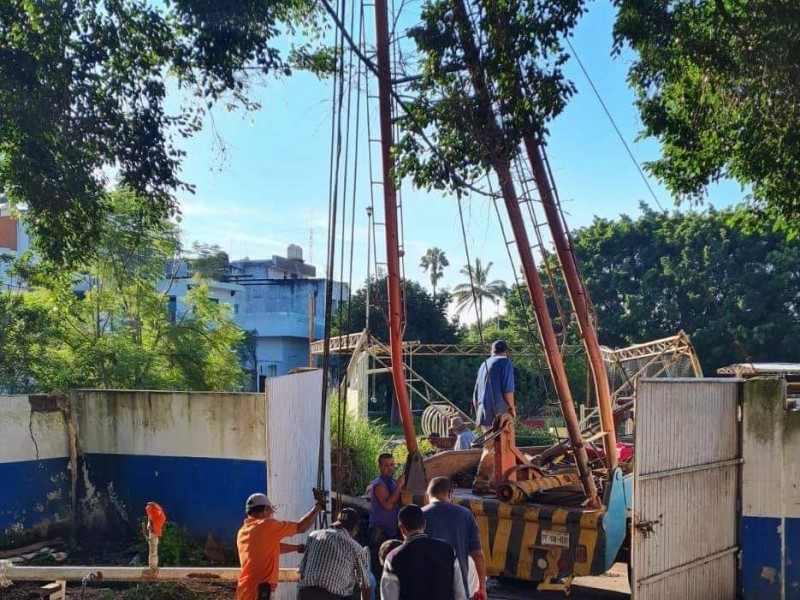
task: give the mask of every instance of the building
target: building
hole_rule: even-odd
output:
[[[12,282],[7,273],[8,263],[2,258],[5,256],[19,256],[30,248],[30,238],[24,225],[13,216],[11,208],[8,203],[2,201],[3,196],[0,193],[0,289],[6,290],[9,286],[14,286],[16,282]]]
[[[263,390],[263,379],[285,374],[294,368],[310,366],[309,349],[310,341],[324,337],[324,324],[326,279],[316,277],[316,267],[304,262],[301,247],[289,245],[286,257],[275,256],[267,260],[240,260],[231,262],[231,280],[243,288],[241,300],[234,312],[237,324],[247,332],[253,332],[254,342],[253,355],[250,366],[254,380]],[[334,281],[332,295],[332,311],[336,313],[341,302],[348,300],[350,291],[346,284]]]
[[[246,391],[263,390],[265,378],[288,374],[291,370],[310,365],[309,351],[310,341],[324,336],[326,278],[316,278],[316,268],[304,261],[302,248],[291,243],[285,257],[276,255],[264,260],[245,259],[231,262],[216,279],[207,280],[209,295],[213,301],[229,304],[235,321],[248,335],[248,357],[244,366],[251,376]],[[186,303],[186,296],[193,284],[192,260],[169,264],[157,289],[168,296],[168,318],[175,322],[191,308]],[[18,255],[30,247],[30,238],[23,224],[12,215],[8,203],[0,205],[0,255]],[[341,302],[350,298],[347,284],[334,282],[332,310],[336,312]],[[6,263],[0,260],[0,288],[5,289],[16,284],[6,274]],[[74,288],[77,295],[91,288],[91,280],[85,279]]]

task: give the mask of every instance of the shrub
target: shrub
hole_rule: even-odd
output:
[[[408,451],[406,443],[401,443],[394,448],[393,455],[397,464],[401,467],[405,465],[408,457]],[[435,454],[437,449],[426,437],[418,437],[418,447],[421,454],[425,457]]]
[[[345,413],[343,420],[342,442],[343,448],[350,462],[350,468],[341,482],[334,482],[334,488],[338,483],[346,493],[357,495],[364,493],[368,484],[378,474],[377,457],[386,450],[384,428],[376,422],[365,419],[354,419]],[[334,449],[339,445],[339,416],[340,404],[337,393],[331,393],[330,418],[331,444]],[[345,469],[340,469],[339,474],[344,474]],[[335,453],[333,459],[335,465],[336,458]]]

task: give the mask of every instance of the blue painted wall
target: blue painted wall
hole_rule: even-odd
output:
[[[742,581],[746,599],[781,600],[781,519],[774,517],[750,517],[744,516],[742,523]]]
[[[133,522],[144,516],[145,504],[151,500],[161,505],[169,519],[186,526],[190,533],[202,541],[210,533],[229,544],[235,541],[236,533],[244,518],[245,499],[253,492],[264,492],[268,484],[265,462],[249,460],[163,456],[142,456],[107,454],[87,454],[84,459],[90,479],[95,487],[107,490],[111,487],[116,497],[129,513],[129,520]]]
[[[65,458],[52,458],[40,460],[0,463],[0,532],[0,543],[16,542],[25,532],[42,528],[42,535],[47,534],[46,527],[60,521],[66,522],[70,516],[70,487],[69,460]]]

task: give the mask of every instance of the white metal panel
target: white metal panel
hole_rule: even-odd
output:
[[[276,518],[287,520],[298,520],[313,504],[312,489],[317,486],[317,474],[321,412],[322,370],[267,379],[265,384],[267,455],[267,489],[269,497],[278,507]],[[324,440],[324,488],[330,490],[330,446],[328,421],[326,421]],[[296,593],[296,584],[280,584],[275,600],[294,600]],[[300,558],[299,554],[286,554],[281,557],[282,568],[298,567]],[[301,534],[286,541],[299,543],[305,540],[307,534]]]
[[[741,464],[739,434],[740,383],[734,380],[662,380],[641,381],[636,402],[636,445],[634,499],[634,522],[640,526],[651,525],[652,533],[634,528],[632,557],[635,576],[634,595],[639,600],[673,599],[692,600],[732,600],[736,597],[738,536],[737,531]]]

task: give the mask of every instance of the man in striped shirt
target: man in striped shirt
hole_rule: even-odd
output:
[[[350,600],[356,585],[360,587],[362,600],[367,600],[371,597],[372,589],[370,585],[366,555],[362,548],[355,540],[360,521],[359,514],[354,509],[345,508],[337,515],[337,520],[331,528],[312,532],[307,539],[305,551],[299,569],[300,579],[298,600]]]

